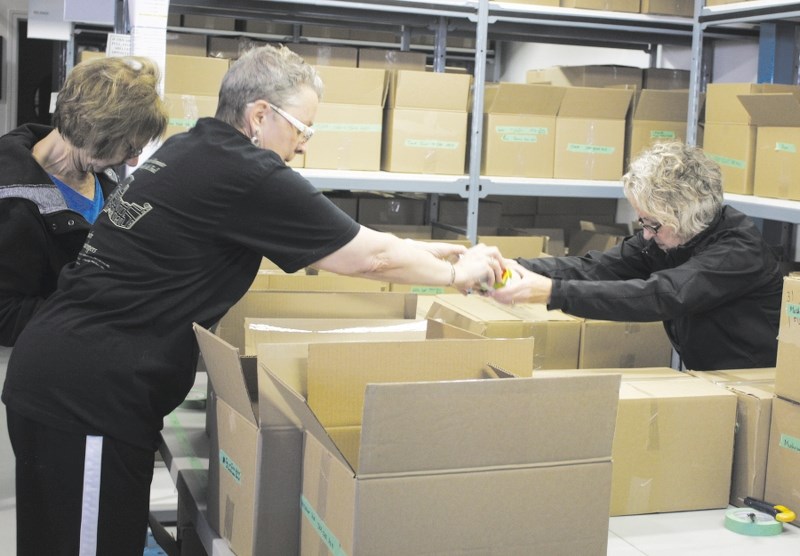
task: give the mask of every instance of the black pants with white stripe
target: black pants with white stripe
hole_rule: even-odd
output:
[[[107,437],[78,435],[47,427],[7,410],[9,434],[16,461],[17,556],[142,556],[144,549],[148,524],[149,492],[153,474],[154,453]]]

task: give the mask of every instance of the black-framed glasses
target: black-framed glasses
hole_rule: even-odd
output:
[[[271,108],[289,122],[299,133],[303,144],[307,142],[314,136],[314,129],[306,125],[296,118],[287,112],[271,103],[268,103]]]
[[[645,223],[643,219],[639,217],[638,223],[642,229],[646,230],[650,232],[656,236],[663,225],[660,223],[655,224],[651,224]]]
[[[128,151],[125,160],[128,160],[139,157],[142,153],[144,149],[142,148],[137,148],[130,144],[128,146]]]

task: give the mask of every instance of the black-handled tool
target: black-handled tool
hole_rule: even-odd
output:
[[[772,516],[779,522],[790,523],[796,519],[796,513],[785,506],[773,504],[769,502],[749,497],[744,498],[744,504],[747,506]]]

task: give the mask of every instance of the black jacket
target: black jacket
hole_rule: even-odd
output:
[[[19,127],[0,138],[0,345],[12,347],[21,331],[43,300],[55,290],[59,272],[65,264],[74,261],[86,238],[90,225],[81,215],[67,208],[63,196],[34,158],[32,152],[33,145],[53,130],[48,126],[30,124]],[[114,172],[98,175],[106,199],[117,184]]]
[[[776,258],[751,219],[727,205],[711,226],[686,244],[665,252],[638,232],[604,253],[592,252],[582,257],[518,259],[524,267],[554,279],[550,307],[579,317],[632,322],[663,321],[668,336],[688,369],[710,370],[775,366],[783,277]]]

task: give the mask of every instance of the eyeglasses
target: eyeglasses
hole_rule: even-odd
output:
[[[305,143],[311,139],[314,134],[314,129],[306,125],[290,114],[271,103],[268,103],[271,108],[285,119],[297,130],[301,137],[301,142]]]
[[[655,235],[657,235],[659,230],[661,229],[662,225],[661,223],[655,224],[648,224],[644,222],[642,218],[638,218],[638,222],[642,229],[646,230],[650,232]]]
[[[130,144],[128,146],[128,151],[125,160],[128,160],[139,157],[142,153],[143,152],[143,148],[137,148]]]

